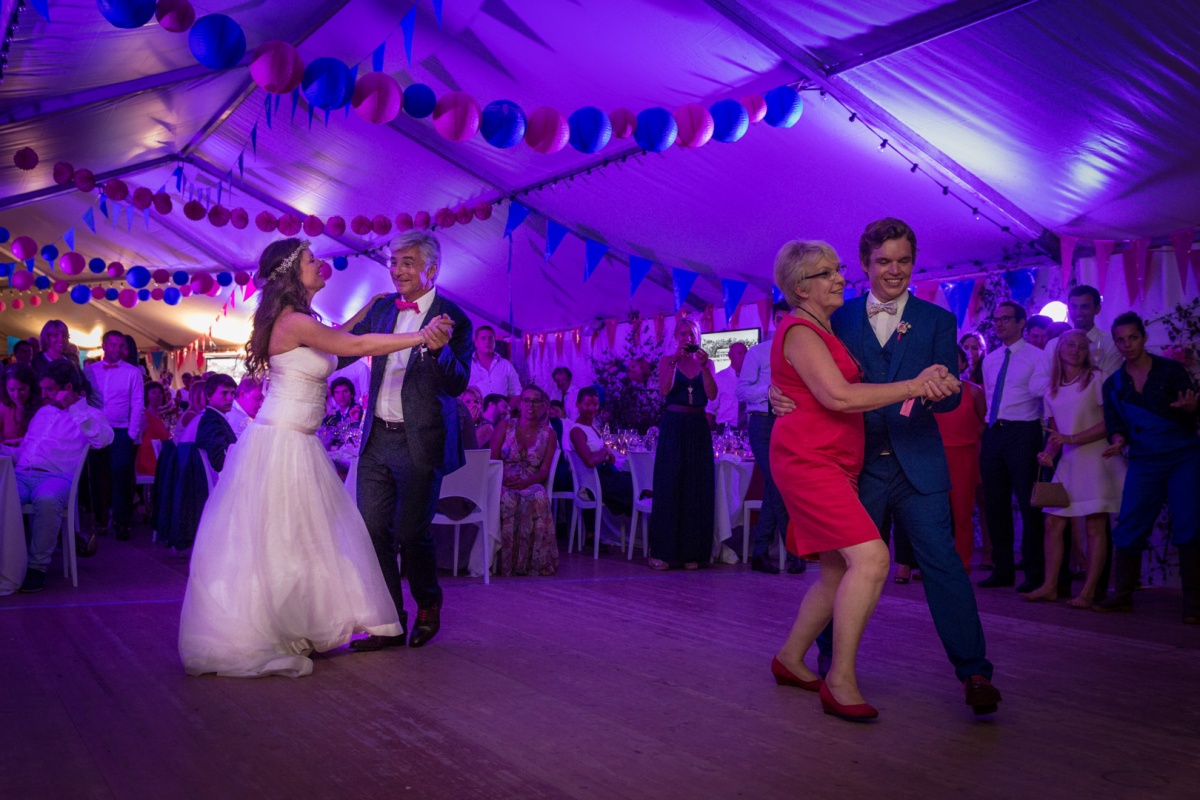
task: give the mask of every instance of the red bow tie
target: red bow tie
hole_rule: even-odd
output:
[[[395,301],[396,308],[401,311],[408,310],[417,311],[419,307],[416,302],[408,302],[398,297]]]

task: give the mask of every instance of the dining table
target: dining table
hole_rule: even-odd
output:
[[[22,513],[13,460],[10,456],[0,456],[0,595],[8,595],[17,591],[23,583],[27,567],[27,549],[22,518]]]

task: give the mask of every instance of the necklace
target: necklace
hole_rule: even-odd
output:
[[[1061,385],[1066,386],[1072,385],[1076,383],[1081,379],[1084,373],[1081,370],[1074,378],[1062,382]]]
[[[810,317],[830,335],[834,337],[842,347],[843,351],[849,356],[857,371],[860,383],[864,379],[865,375],[862,365],[854,355],[827,325],[806,309],[800,306],[796,306],[798,310],[802,311]]]
[[[834,335],[831,329],[823,322],[813,314],[801,306],[797,306],[797,309],[805,313],[811,318],[827,332],[831,335]]]

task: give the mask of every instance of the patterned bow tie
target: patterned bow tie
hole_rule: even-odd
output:
[[[418,304],[415,302],[408,302],[398,297],[395,301],[396,308],[401,311],[408,310],[418,311]]]
[[[894,316],[897,312],[897,305],[895,301],[891,301],[884,303],[868,303],[867,312],[870,319],[878,314],[884,312]]]

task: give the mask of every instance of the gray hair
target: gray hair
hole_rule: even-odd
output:
[[[836,265],[840,263],[836,251],[827,242],[816,240],[794,240],[786,243],[779,252],[776,258],[774,268],[774,279],[790,308],[797,308],[801,300],[798,293],[808,291],[808,276],[815,272],[814,268],[823,259],[829,258]]]
[[[418,249],[427,267],[441,264],[441,249],[440,242],[436,235],[430,232],[421,230],[411,230],[396,237],[389,245],[389,256],[394,253],[413,248]]]

